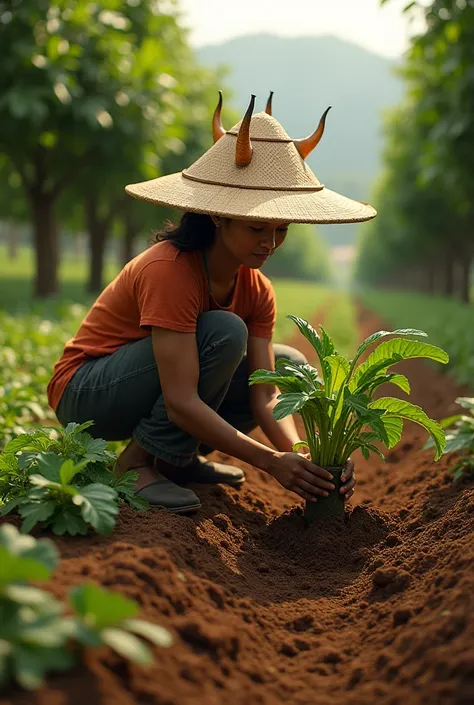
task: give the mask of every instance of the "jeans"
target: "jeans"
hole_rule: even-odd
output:
[[[201,442],[169,420],[162,393],[158,371],[152,348],[152,337],[148,337],[125,345],[109,355],[88,360],[77,370],[65,389],[56,413],[59,421],[64,427],[70,422],[82,423],[91,419],[95,423],[88,431],[95,437],[113,441],[134,438],[140,446],[153,455],[177,466],[186,466],[195,460]],[[246,350],[248,333],[245,322],[233,313],[222,311],[209,311],[198,316],[196,333],[200,371],[198,389],[200,398],[230,424],[245,434],[257,426],[250,404]],[[289,346],[275,344],[275,358],[288,358],[301,365],[306,361],[303,355]]]

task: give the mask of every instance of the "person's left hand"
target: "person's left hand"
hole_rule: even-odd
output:
[[[344,502],[347,502],[352,496],[354,494],[356,481],[355,472],[355,466],[353,461],[349,459],[346,464],[341,477],[342,486],[340,487],[340,491],[344,496]]]

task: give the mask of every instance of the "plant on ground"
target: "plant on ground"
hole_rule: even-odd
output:
[[[444,454],[453,453],[459,453],[459,458],[457,463],[451,470],[454,476],[454,481],[457,481],[473,473],[474,473],[474,398],[460,397],[456,399],[456,403],[462,407],[468,410],[468,414],[459,414],[448,417],[444,419],[440,422],[441,427],[447,430],[446,437],[446,445],[444,449]],[[430,438],[424,448],[431,448],[433,446]]]
[[[136,618],[140,608],[137,604],[117,593],[105,590],[93,584],[80,585],[71,590],[70,601],[75,617],[64,616],[64,605],[47,592],[29,584],[30,581],[43,581],[49,578],[57,566],[59,557],[53,542],[47,539],[37,540],[30,536],[22,536],[13,525],[6,524],[0,527],[0,688],[14,680],[23,688],[32,690],[40,687],[45,676],[50,672],[68,669],[74,665],[76,646],[90,647],[107,645],[123,656],[144,666],[153,662],[151,651],[135,634],[161,647],[169,647],[173,642],[171,634],[164,628]]]
[[[115,455],[107,449],[107,442],[102,439],[95,439],[84,430],[92,426],[92,421],[81,424],[69,423],[66,428],[39,429],[31,434],[22,434],[8,443],[0,457],[0,501],[5,503],[0,512],[3,516],[16,509],[23,518],[22,532],[28,533],[39,521],[43,528],[50,527],[55,534],[86,534],[90,525],[100,534],[110,534],[114,527],[120,503],[126,502],[136,509],[145,509],[149,505],[135,495],[134,485],[138,475],[132,471],[119,476],[107,468],[115,461]]]
[[[273,411],[276,420],[298,412],[302,416],[306,434],[306,442],[295,445],[294,451],[307,445],[313,462],[320,466],[343,466],[355,450],[360,448],[366,459],[374,451],[384,460],[383,453],[375,443],[380,442],[390,449],[401,440],[404,419],[417,423],[430,433],[436,449],[435,460],[441,456],[446,442],[445,436],[439,424],[427,416],[423,409],[407,401],[389,397],[374,399],[374,393],[384,383],[395,384],[407,393],[411,392],[409,382],[405,376],[388,370],[397,362],[411,358],[426,358],[442,363],[448,363],[448,355],[441,349],[422,341],[408,339],[414,336],[427,336],[423,331],[408,329],[375,332],[358,347],[353,360],[348,360],[337,352],[333,340],[321,325],[317,332],[306,320],[293,316],[289,316],[313,347],[319,360],[319,371],[308,364],[300,366],[284,358],[277,361],[275,371],[257,370],[250,375],[250,384],[262,383],[276,385],[281,391]],[[377,341],[381,341],[363,363],[359,358]]]

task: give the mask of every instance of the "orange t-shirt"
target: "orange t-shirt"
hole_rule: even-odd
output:
[[[276,316],[275,294],[270,281],[258,270],[240,266],[231,303],[225,307],[220,306],[208,295],[208,284],[201,251],[181,252],[170,241],[163,241],[154,245],[130,261],[98,297],[83,321],[75,337],[66,343],[62,356],[55,365],[47,390],[49,404],[55,410],[68,383],[76,371],[86,360],[111,354],[123,345],[151,335],[151,327],[160,327],[188,333],[196,332],[197,315],[207,310],[220,309],[236,313],[247,325],[249,335],[266,338],[272,338]]]

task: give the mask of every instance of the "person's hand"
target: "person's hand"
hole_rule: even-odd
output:
[[[312,502],[316,502],[318,496],[328,496],[329,492],[335,488],[331,473],[324,469],[312,463],[308,458],[301,454],[292,452],[280,453],[280,452],[275,453],[273,461],[268,469],[268,471],[283,487],[295,493],[305,500]]]
[[[340,493],[344,495],[344,502],[347,502],[352,496],[354,494],[356,481],[355,472],[355,466],[353,461],[349,459],[346,464],[341,477],[342,486],[340,488]]]

